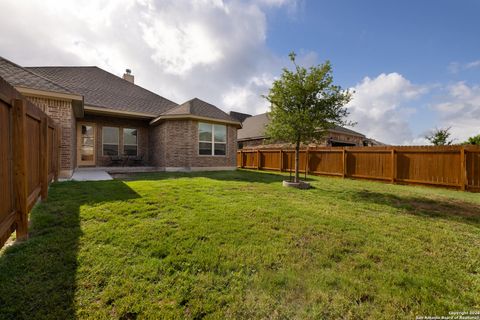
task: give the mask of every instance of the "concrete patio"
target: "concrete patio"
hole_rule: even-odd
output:
[[[72,176],[71,180],[76,181],[94,181],[113,180],[113,179],[107,171],[101,169],[95,168],[77,168],[74,172],[73,176]]]
[[[89,167],[79,168],[75,169],[74,173],[70,180],[79,181],[94,181],[113,180],[113,177],[109,174],[130,173],[151,172],[155,172],[162,171],[155,167],[150,167],[140,166],[138,167]]]

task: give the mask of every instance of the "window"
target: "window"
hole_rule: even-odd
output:
[[[102,129],[102,133],[103,155],[105,156],[118,156],[119,150],[119,128],[113,127],[103,127]]]
[[[137,154],[137,140],[138,142],[137,135],[137,129],[124,128],[123,131],[123,144],[124,154],[127,155],[132,156],[136,156]]]
[[[199,123],[199,155],[226,155],[226,125],[221,125],[205,123]]]

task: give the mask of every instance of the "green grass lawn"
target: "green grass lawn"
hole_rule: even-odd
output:
[[[142,174],[127,180],[93,182],[64,182],[51,185],[48,201],[37,206],[31,214],[31,236],[28,241],[11,246],[0,253],[0,319],[143,319],[173,318],[292,319],[376,319],[413,318],[417,315],[448,315],[448,311],[467,311],[480,309],[480,195],[476,194],[438,189],[319,177],[312,177],[313,190],[288,189],[281,186],[282,175],[247,171],[186,174]]]

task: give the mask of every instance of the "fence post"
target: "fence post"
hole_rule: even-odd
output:
[[[343,168],[342,177],[344,178],[346,177],[347,169],[347,163],[346,159],[347,155],[345,147],[343,147],[342,150],[342,160]]]
[[[283,170],[283,151],[284,150],[280,149],[280,161],[279,159],[280,166],[279,171],[282,172]]]
[[[13,163],[13,169],[14,173],[13,178],[14,193],[15,197],[16,221],[16,237],[20,240],[26,240],[28,237],[28,223],[27,200],[27,175],[26,142],[26,115],[25,117],[26,108],[25,101],[18,99],[12,100],[13,128],[12,132],[13,140],[13,153],[15,161]]]
[[[393,147],[391,150],[391,165],[392,171],[391,182],[394,183],[395,183],[396,177],[397,168],[396,163],[395,149]]]
[[[307,146],[305,157],[306,157],[305,162],[306,163],[305,166],[305,175],[308,175],[309,173],[309,149]]]
[[[466,162],[465,152],[465,148],[466,147],[462,146],[460,152],[460,187],[462,191],[465,191],[467,182]]]
[[[256,152],[257,157],[256,161],[257,160],[256,166],[258,171],[260,168],[260,152],[258,148]]]
[[[48,138],[48,119],[46,115],[41,118],[40,129],[41,132],[40,137],[40,148],[39,152],[40,156],[40,175],[41,195],[41,199],[44,200],[47,198],[48,192],[48,165],[49,161]]]
[[[61,164],[61,138],[60,140],[61,133],[61,129],[60,125],[57,124],[55,127],[55,139],[56,143],[55,148],[55,178],[54,176],[55,181],[59,181],[58,180]]]

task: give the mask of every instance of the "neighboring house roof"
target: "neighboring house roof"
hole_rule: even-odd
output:
[[[76,93],[46,78],[16,64],[0,56],[0,76],[12,85],[17,88],[26,88],[57,93],[69,95],[75,94]]]
[[[366,136],[360,133],[350,129],[340,126],[335,126],[334,128],[330,129],[331,132],[335,132],[352,135],[364,138],[366,138]]]
[[[221,122],[236,124],[240,127],[241,123],[227,114],[223,111],[217,107],[202,100],[195,98],[186,102],[163,113],[158,117],[150,123],[154,123],[160,120],[176,118],[193,118],[209,120],[217,120]]]
[[[269,123],[269,119],[267,113],[256,115],[245,119],[245,120],[242,124],[242,129],[238,130],[238,140],[248,140],[261,139],[265,138],[265,126]],[[336,126],[329,131],[333,132],[337,132],[361,137],[365,139],[365,135],[349,129],[340,126]]]
[[[388,144],[384,143],[374,139],[368,138],[367,141],[368,144],[372,146],[388,146]]]
[[[252,117],[252,115],[250,114],[243,113],[232,111],[230,111],[229,114],[231,117],[241,122],[244,122],[246,118]]]
[[[89,110],[89,106],[92,111],[98,108],[96,111],[106,111],[132,113],[153,117],[157,116],[168,110],[177,106],[177,104],[152,92],[119,77],[95,66],[79,67],[81,66],[71,67],[27,67],[26,69],[42,76],[69,89],[74,92],[84,96],[85,110]]]
[[[267,113],[261,114],[246,118],[242,125],[242,129],[237,131],[237,140],[260,139],[265,138],[265,128],[269,121]]]

